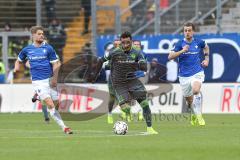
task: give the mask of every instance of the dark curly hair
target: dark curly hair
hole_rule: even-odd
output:
[[[130,38],[132,41],[132,36],[130,32],[128,31],[123,32],[120,36],[120,39],[125,38]]]

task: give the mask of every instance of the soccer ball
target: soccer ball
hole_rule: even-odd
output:
[[[113,131],[114,133],[118,135],[125,135],[126,134],[128,130],[128,126],[126,122],[122,121],[118,121],[114,124]]]

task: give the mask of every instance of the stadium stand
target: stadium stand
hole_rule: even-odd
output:
[[[222,9],[224,13],[222,15],[222,28],[221,26],[222,32],[226,33],[233,32],[240,32],[240,28],[239,23],[240,25],[240,14],[239,9],[240,11],[240,2],[234,3],[234,1],[230,1],[232,2],[227,3],[227,5]],[[205,25],[200,26],[200,31],[201,33],[205,32],[212,33],[216,33],[217,31],[217,27],[215,23],[215,19],[213,17],[213,20],[208,22],[211,24]],[[213,15],[215,18],[214,14]]]
[[[83,30],[84,19],[83,15],[84,14],[79,11],[79,15],[74,17],[74,19],[68,24],[67,29],[67,38],[66,45],[64,49],[64,60],[66,61],[70,59],[80,52],[82,52],[82,49],[85,45],[86,44],[91,41],[91,37],[90,34],[80,35]],[[96,14],[97,16],[97,32],[100,34],[104,34],[105,32],[110,33],[114,33],[114,26],[115,20],[113,14],[114,16],[114,11],[112,10],[98,10]],[[116,5],[117,1],[118,0],[107,0],[109,1],[103,0],[98,0],[97,2],[97,6],[112,6]],[[121,4],[121,9],[127,8],[129,4],[128,0],[124,0]],[[122,18],[123,21],[126,21],[126,18],[130,15],[129,11],[127,15],[126,13]],[[91,19],[90,21],[89,29],[91,32]],[[111,15],[113,16],[108,16]]]
[[[160,33],[172,33],[177,29],[182,26],[183,23],[193,18],[195,15],[196,6],[195,1],[189,0],[183,0],[185,1],[180,1],[178,5],[178,12],[179,14],[177,18],[176,14],[177,14],[176,8],[177,6],[175,6],[167,11],[162,17],[161,15],[161,22]],[[139,10],[140,17],[138,18],[142,19],[145,18],[145,21],[144,21],[137,26],[136,25],[135,21],[133,20],[136,16],[135,14],[125,25],[132,25],[131,22],[132,21],[136,27],[137,28],[141,27],[141,25],[146,23],[149,19],[146,17],[149,11],[155,12],[155,9],[150,7],[152,6],[146,3],[147,11],[144,12],[146,13],[142,13],[142,5],[137,5],[138,9],[137,8],[134,10]],[[198,13],[200,17],[203,13],[205,13],[215,6],[216,6],[216,1],[210,1],[206,0],[208,1],[199,1],[198,8]],[[154,33],[154,23],[153,23],[140,33],[141,34],[150,34]],[[167,9],[168,9],[165,5],[164,8],[160,6],[160,13]],[[175,0],[169,0],[168,5],[169,6],[176,2]],[[141,20],[137,19],[138,23]]]
[[[1,0],[0,3],[0,19],[1,17],[0,26],[3,26],[4,26],[5,22],[10,22],[14,30],[22,30],[26,27],[31,27],[29,26],[35,25],[36,21],[35,14],[36,11],[35,6],[35,1],[23,0],[19,1],[15,0]],[[2,27],[1,28],[2,31]]]

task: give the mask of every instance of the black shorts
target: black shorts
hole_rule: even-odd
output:
[[[108,87],[110,96],[115,96],[114,93],[115,95],[113,88],[111,76],[109,76],[109,79],[107,83],[108,83]]]
[[[134,80],[132,80],[127,83],[121,84],[113,85],[113,88],[114,94],[117,100],[119,105],[125,104],[126,103],[130,103],[132,99],[137,100],[142,100],[146,99],[146,94],[147,94],[146,90],[144,86],[141,82],[140,80],[136,79]]]

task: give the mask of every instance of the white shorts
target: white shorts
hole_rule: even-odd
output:
[[[56,89],[56,86],[55,88],[51,88],[50,85],[50,80],[48,79],[43,79],[45,80],[40,80],[32,81],[33,86],[34,90],[38,95],[40,98],[40,100],[43,100],[47,98],[52,98],[53,101],[58,100],[58,93]]]
[[[193,83],[193,82],[197,81],[201,83],[203,83],[205,78],[205,75],[203,71],[199,72],[192,76],[188,77],[179,77],[179,81],[182,88],[184,98],[185,97],[189,97],[193,95],[192,87]]]

